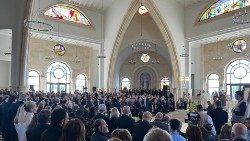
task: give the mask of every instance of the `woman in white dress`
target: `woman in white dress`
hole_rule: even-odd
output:
[[[18,134],[18,140],[21,141],[27,141],[26,134],[27,129],[32,120],[32,119],[34,115],[35,112],[36,114],[37,108],[36,103],[32,101],[27,101],[26,103],[19,108],[15,118],[14,121],[15,127]]]

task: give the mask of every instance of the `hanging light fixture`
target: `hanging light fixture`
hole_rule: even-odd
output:
[[[41,8],[40,7],[40,0],[38,2],[38,8],[36,12],[34,12],[35,2],[34,0],[34,2],[32,8],[33,6],[31,13],[33,14],[28,18],[30,19],[25,19],[24,22],[24,26],[31,30],[45,32],[51,31],[53,28],[53,26],[45,21],[41,19],[38,19],[38,18],[42,12]]]
[[[216,56],[212,58],[214,61],[218,61],[222,60],[222,56],[219,55],[219,44],[218,46],[219,41],[217,37],[217,41],[216,52]]]
[[[134,50],[135,52],[135,48],[133,48],[133,43],[132,45],[132,49],[131,47],[132,51],[132,57],[130,61],[129,59],[129,63],[132,64],[136,64],[136,62],[134,58],[134,52],[135,54]]]
[[[63,56],[66,52],[66,50],[63,44],[60,43],[60,29],[59,24],[61,23],[58,23],[58,42],[55,46],[54,44],[53,50],[55,54],[59,56]]]
[[[189,57],[189,55],[186,51],[186,49],[184,45],[183,48],[183,53],[179,56],[182,57]]]
[[[239,13],[235,13],[235,15],[233,17],[233,23],[236,24],[249,24],[250,22],[250,21],[249,17],[250,19],[249,14],[247,10],[246,1],[247,0],[243,0],[244,4],[244,10],[241,12],[240,10]]]

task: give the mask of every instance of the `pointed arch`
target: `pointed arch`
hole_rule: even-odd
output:
[[[84,12],[81,11],[69,5],[65,4],[58,4],[50,7],[43,13],[44,15],[45,16],[53,18],[59,20],[63,20],[71,22],[88,26],[92,26],[92,24],[89,19]]]
[[[167,48],[170,53],[171,63],[173,75],[172,84],[173,88],[178,88],[179,90],[180,83],[179,79],[180,79],[180,64],[176,48],[173,41],[173,38],[167,25],[164,19],[157,8],[153,0],[148,0],[144,2],[144,3],[156,24],[161,32],[162,35]],[[115,67],[115,66],[119,52],[120,47],[127,29],[133,17],[138,10],[141,4],[138,0],[133,0],[130,5],[128,9],[126,14],[125,14],[121,25],[117,33],[115,41],[113,46],[109,64],[108,77],[108,88],[113,88],[114,73]]]
[[[212,18],[234,11],[245,7],[250,6],[250,0],[217,0],[211,4],[201,15],[198,20],[199,22]]]

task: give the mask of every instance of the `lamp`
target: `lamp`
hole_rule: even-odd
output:
[[[217,39],[217,47],[216,45],[217,49],[216,47],[217,52],[216,50],[216,56],[212,58],[214,61],[219,61],[223,59],[221,58],[223,57],[219,56],[219,52],[218,45],[219,47],[218,42],[218,37]]]
[[[38,10],[36,12],[32,12],[34,11],[34,6],[35,8],[34,4],[33,7],[32,5],[33,9],[31,13],[35,13],[31,15],[29,19],[25,19],[24,22],[24,26],[28,28],[29,29],[36,31],[40,31],[47,32],[52,30],[53,28],[53,26],[45,21],[44,21],[40,19],[38,21],[38,17],[42,12],[41,8],[39,7],[40,5],[40,0],[39,0],[38,5]],[[35,4],[35,1],[34,2]]]
[[[132,48],[132,59],[130,60],[129,61],[130,64],[136,64],[136,62],[133,56],[134,54],[135,48],[133,48],[133,44],[130,46],[132,46],[131,50]]]
[[[250,22],[248,14],[246,7],[246,0],[243,0],[244,4],[244,8],[245,7],[243,12],[238,11],[240,12],[239,13],[235,13],[235,15],[233,17],[233,23],[236,24],[249,24]]]
[[[183,46],[183,53],[179,56],[182,57],[189,57],[189,54],[187,53],[186,52],[185,46]]]

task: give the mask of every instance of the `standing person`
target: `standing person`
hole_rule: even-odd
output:
[[[210,101],[207,101],[208,106],[207,109],[207,114],[210,115],[210,113],[214,108],[214,107]]]
[[[106,105],[104,104],[100,104],[98,107],[98,111],[97,115],[93,118],[92,122],[93,122],[97,119],[101,118],[105,120],[106,124],[108,121],[108,117],[105,115],[107,111]]]
[[[133,132],[133,141],[143,141],[143,138],[147,133],[153,126],[150,123],[150,122],[152,118],[152,116],[150,112],[147,111],[143,113],[143,115],[142,122],[137,124],[135,124],[134,128],[132,134]]]
[[[68,121],[68,115],[65,109],[61,108],[57,108],[59,109],[54,109],[51,115],[51,123],[48,128],[49,129],[47,129],[42,133],[40,141],[59,141],[61,136],[63,127]]]
[[[69,121],[65,126],[63,129],[61,139],[60,141],[85,141],[85,127],[81,120],[77,118],[76,118],[69,120]]]
[[[108,135],[109,129],[108,131],[108,126],[105,121],[104,119],[96,119],[93,124],[94,128],[94,132],[91,137],[90,141],[107,141],[108,139]]]
[[[221,103],[223,109],[226,105],[226,100],[227,100],[225,92],[223,90],[220,92],[219,99],[220,100],[222,104]]]
[[[247,104],[246,103],[244,99],[244,92],[242,91],[236,91],[235,93],[235,97],[238,102],[236,106],[232,111],[232,120],[231,118],[232,124],[236,123],[240,123],[244,122],[244,121],[246,117]]]
[[[26,133],[27,139],[27,141],[40,141],[41,135],[48,127],[49,125],[51,113],[49,110],[45,109],[43,110],[42,111],[38,113],[37,118],[38,124],[33,128],[29,130],[28,129]]]
[[[113,108],[111,108],[110,118],[109,119],[107,125],[108,123],[109,130],[110,135],[114,129],[115,130],[117,128],[115,123],[118,118],[119,118],[120,114],[119,110],[115,107]]]
[[[27,141],[26,134],[27,129],[34,115],[35,112],[36,114],[37,108],[36,103],[32,101],[29,101],[27,102],[23,105],[20,107],[14,120],[16,130],[18,134],[18,140],[21,141]]]
[[[186,139],[179,134],[178,130],[182,129],[181,128],[181,122],[177,119],[171,119],[170,122],[170,127],[172,132],[171,133],[171,134],[173,141],[186,141]]]
[[[122,116],[121,116],[116,120],[115,124],[117,128],[119,128],[126,129],[130,131],[131,134],[135,123],[135,120],[134,119],[130,117],[131,113],[130,108],[129,106],[124,106],[122,109]]]
[[[228,113],[222,109],[222,104],[220,100],[217,100],[215,103],[215,108],[217,109],[212,110],[210,114],[211,117],[213,121],[216,131],[216,132],[219,136],[221,128],[224,124],[228,122]]]

